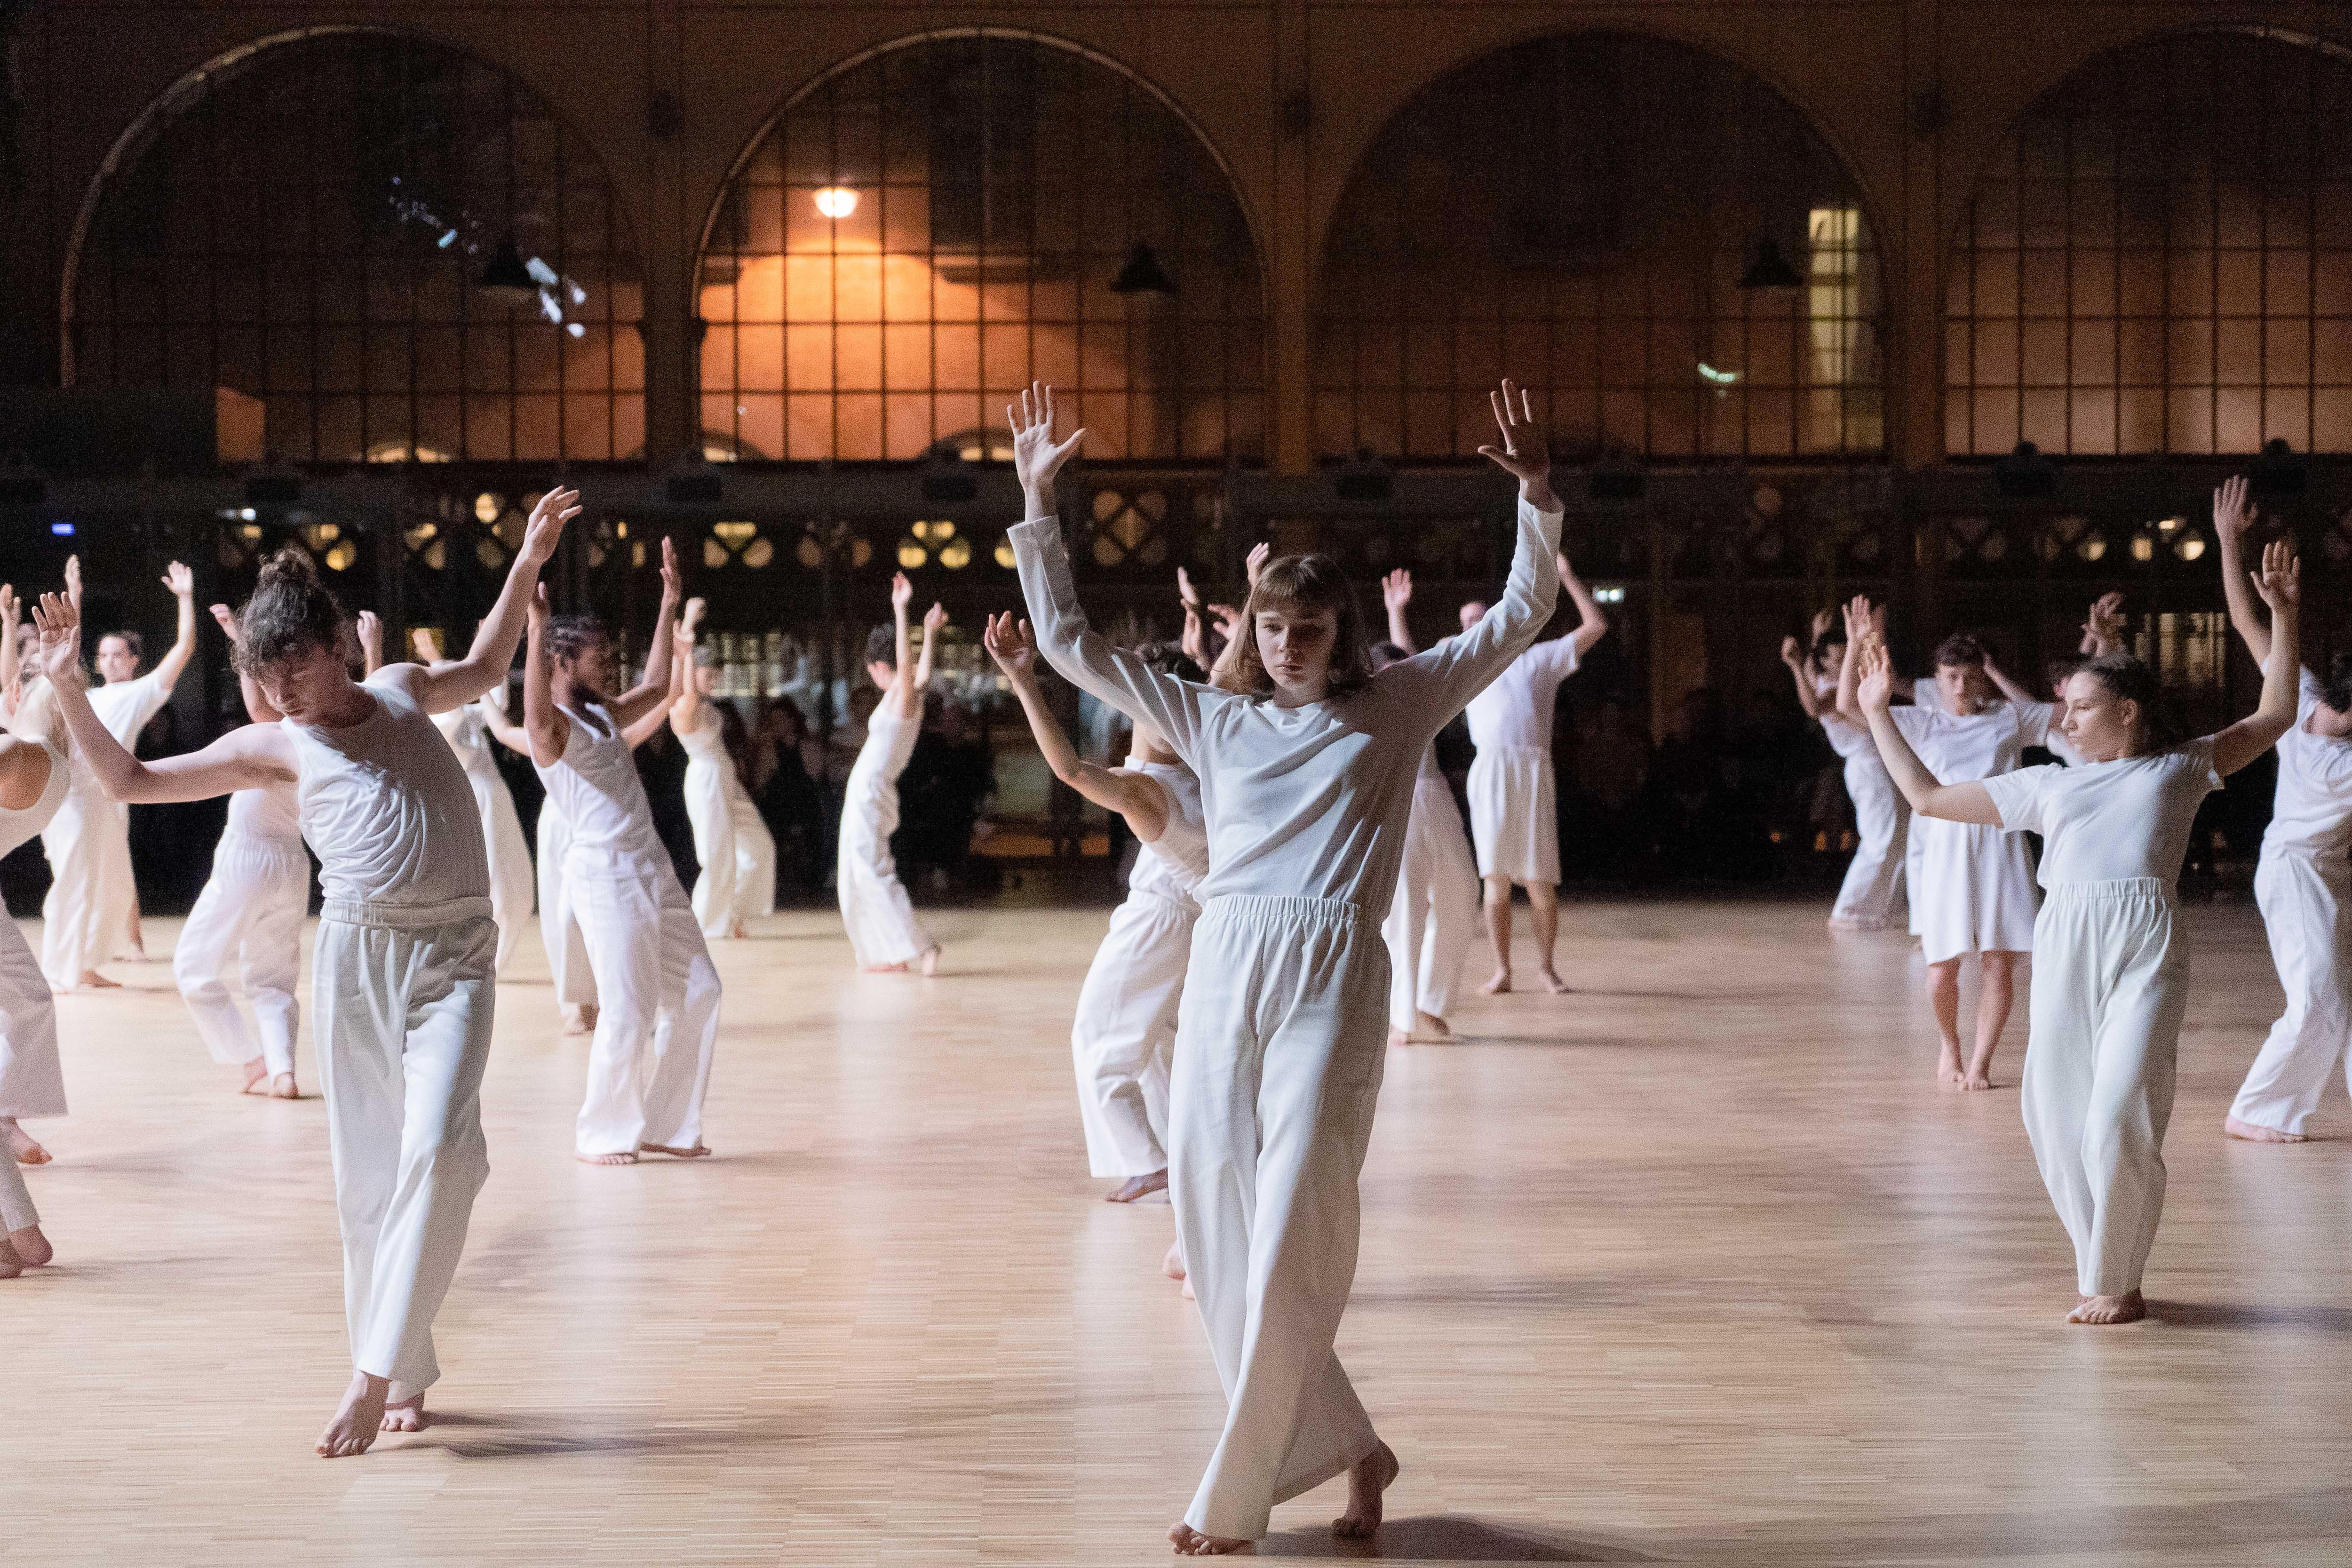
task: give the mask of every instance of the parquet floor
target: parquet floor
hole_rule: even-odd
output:
[[[719,955],[730,988],[705,1164],[592,1170],[569,1157],[584,1045],[559,1037],[544,983],[507,984],[487,1094],[494,1169],[442,1327],[438,1426],[332,1464],[308,1452],[348,1373],[321,1106],[239,1099],[203,1055],[161,964],[116,968],[134,989],[61,1004],[73,1117],[35,1124],[61,1159],[30,1174],[61,1262],[0,1288],[0,1560],[12,1563],[1148,1563],[1190,1494],[1222,1409],[1192,1310],[1158,1273],[1169,1209],[1105,1205],[1085,1173],[1065,1037],[1068,1013],[1102,910],[944,912],[948,978],[857,977],[830,913],[784,914]],[[2352,1123],[2337,1088],[2313,1145],[2280,1151],[2224,1142],[2221,1113],[2278,999],[2250,909],[2196,910],[2200,954],[2149,1325],[2111,1331],[2064,1328],[2071,1261],[2020,1129],[2015,1092],[1939,1094],[1901,938],[1828,939],[1811,904],[1576,904],[1565,952],[1580,994],[1481,1003],[1463,1017],[1475,1038],[1393,1055],[1366,1179],[1365,1252],[1340,1349],[1405,1469],[1379,1543],[1335,1552],[1336,1486],[1280,1509],[1265,1554],[1459,1563],[2339,1564],[2352,1558]],[[1996,1077],[2012,1085],[2024,1036],[2021,1007]]]

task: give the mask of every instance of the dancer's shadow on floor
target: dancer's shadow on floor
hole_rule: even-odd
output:
[[[1457,1514],[1388,1519],[1371,1541],[1349,1541],[1334,1538],[1327,1525],[1272,1533],[1255,1545],[1256,1556],[1332,1561],[1395,1561],[1461,1563],[1644,1563],[1657,1560],[1613,1544],[1573,1539],[1527,1527],[1503,1527]]]
[[[2173,1327],[2236,1330],[2298,1330],[2334,1335],[2352,1335],[2352,1308],[2329,1305],[2260,1305],[2218,1302],[2190,1302],[2150,1299],[2147,1304],[2150,1321]]]
[[[761,1448],[786,1444],[804,1436],[776,1424],[748,1423],[727,1426],[631,1427],[618,1421],[609,1428],[562,1430],[499,1417],[435,1412],[424,1432],[413,1435],[386,1434],[374,1451],[390,1455],[435,1448],[457,1458],[490,1460],[617,1454],[671,1456]]]

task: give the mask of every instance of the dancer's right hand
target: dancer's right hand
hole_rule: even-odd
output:
[[[1857,699],[1866,712],[1885,711],[1890,709],[1895,687],[1891,656],[1884,643],[1872,639],[1859,646],[1857,656],[1863,659]]]
[[[1802,654],[1799,639],[1791,636],[1783,637],[1780,652],[1782,661],[1793,668],[1801,668],[1802,665]]]
[[[1053,479],[1087,434],[1082,426],[1065,441],[1056,443],[1054,438],[1055,414],[1052,386],[1039,381],[1022,393],[1019,405],[1007,405],[1008,420],[1014,433],[1013,462],[1016,475],[1025,492],[1042,496],[1049,492]]]
[[[2213,494],[2213,519],[2217,532],[2224,542],[2234,542],[2248,531],[2257,519],[2259,510],[2249,502],[2249,482],[2244,475],[2237,475],[2225,479]]]
[[[911,583],[903,573],[894,574],[891,588],[891,602],[895,609],[902,609],[910,605],[913,595],[913,588]]]
[[[233,647],[241,646],[241,631],[234,611],[227,604],[214,604],[208,607],[212,616],[222,630]]]
[[[983,633],[983,644],[992,658],[1007,676],[1017,682],[1030,679],[1034,674],[1036,651],[1034,637],[1028,623],[1008,611],[990,617]]]
[[[553,555],[566,523],[582,512],[577,489],[557,489],[544,493],[530,512],[520,554],[521,560],[534,568],[543,566]]]
[[[79,604],[67,594],[46,594],[31,609],[39,637],[40,666],[54,686],[79,688],[86,683],[80,659]]]

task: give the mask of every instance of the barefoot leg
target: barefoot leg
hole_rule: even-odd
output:
[[[39,1165],[50,1163],[53,1157],[47,1150],[24,1131],[15,1118],[0,1118],[0,1135],[4,1135],[8,1152],[18,1164]]]
[[[1333,1535],[1342,1539],[1367,1539],[1377,1531],[1383,1518],[1383,1493],[1401,1472],[1401,1465],[1391,1447],[1383,1442],[1349,1470],[1349,1495],[1347,1511],[1333,1521]]]
[[[1164,1167],[1156,1172],[1129,1178],[1105,1198],[1107,1202],[1120,1204],[1131,1203],[1151,1193],[1165,1190],[1168,1184],[1168,1175]]]
[[[2277,1129],[2242,1121],[2233,1115],[2225,1117],[2224,1132],[2231,1138],[2258,1142],[2287,1144],[2307,1142],[2305,1135],[2284,1132]]]
[[[1555,953],[1558,926],[1557,885],[1532,881],[1528,887],[1538,966],[1538,976],[1549,992],[1555,994],[1566,994],[1570,988],[1556,971]]]
[[[1936,1077],[1940,1086],[1959,1087],[1965,1083],[1958,1026],[1959,961],[1956,959],[1927,965],[1927,995],[1940,1040]]]
[[[1202,1556],[1229,1554],[1241,1551],[1250,1543],[1244,1541],[1204,1535],[1181,1521],[1169,1531],[1169,1538],[1177,1555]]]
[[[267,1096],[270,1091],[269,1077],[265,1058],[257,1055],[242,1065],[243,1080],[240,1092],[247,1095]]]
[[[290,1071],[274,1076],[271,1080],[269,1092],[272,1097],[283,1100],[299,1100],[300,1096],[295,1077]]]
[[[26,1266],[20,1256],[15,1249],[12,1241],[5,1237],[0,1237],[0,1279],[15,1279],[21,1275]]]
[[[927,950],[921,956],[919,963],[920,973],[927,977],[937,976],[941,950],[935,946]]]
[[[1990,1078],[1990,1063],[2014,1002],[2016,952],[1988,950],[1980,955],[1980,991],[1979,1002],[1975,1048],[1963,1087],[1970,1090],[1986,1090],[1992,1087]]]
[[[325,1458],[350,1457],[366,1452],[383,1428],[390,1386],[388,1379],[356,1371],[340,1406],[315,1444],[315,1453]]]
[[[425,1409],[425,1395],[421,1393],[402,1400],[387,1402],[379,1428],[386,1432],[420,1432],[427,1423]]]
[[[1422,1036],[1444,1039],[1452,1037],[1450,1026],[1445,1019],[1425,1012],[1417,1012],[1416,1016],[1416,1030]]]
[[[2139,1321],[2147,1316],[2143,1293],[2136,1289],[2123,1295],[2083,1297],[2074,1310],[2068,1314],[2067,1321],[2074,1324],[2099,1326],[2115,1325]]]
[[[1512,933],[1511,882],[1507,877],[1494,876],[1483,878],[1483,906],[1489,940],[1496,960],[1494,976],[1481,988],[1487,994],[1507,994],[1511,988],[1511,953]]]
[[[54,1258],[54,1249],[37,1223],[8,1233],[5,1240],[26,1268],[39,1268],[49,1264]]]
[[[77,981],[77,988],[87,989],[99,989],[120,988],[120,984],[106,977],[95,970],[84,970]]]
[[[1187,1277],[1181,1238],[1172,1241],[1163,1259],[1162,1269],[1165,1276],[1175,1280],[1182,1280]]]

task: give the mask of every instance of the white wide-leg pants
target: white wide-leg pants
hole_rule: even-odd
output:
[[[688,789],[686,797],[700,872],[692,895],[692,909],[706,938],[727,938],[740,921],[774,913],[776,847],[772,837],[751,799],[730,796],[720,785]]]
[[[2310,855],[2264,849],[2253,885],[2287,1005],[2273,1025],[2235,1099],[2231,1114],[2244,1122],[2300,1135],[2338,1068],[2347,1064],[2347,1042],[2352,1042],[2352,1001],[2345,992],[2352,973],[2352,922],[2347,916],[2352,895],[2345,865],[2324,865]]]
[[[1150,891],[1132,891],[1114,912],[1082,986],[1072,1030],[1073,1058],[1091,1174],[1097,1177],[1134,1177],[1165,1170],[1171,1067],[1196,918],[1195,910]]]
[[[597,1001],[595,984],[582,930],[566,897],[564,864],[569,851],[569,829],[552,805],[541,805],[537,831],[537,870],[539,917],[543,946],[560,1006],[593,1006]]]
[[[53,1082],[58,1072],[54,998],[45,975],[16,922],[0,913],[0,1116],[50,1115],[63,1111],[62,1082]],[[20,1169],[7,1149],[0,1152],[0,1229],[17,1231],[38,1224],[38,1216]],[[53,1090],[57,1110],[17,1109],[24,1104],[47,1104]],[[37,1079],[35,1083],[19,1083],[18,1079]]]
[[[1446,1020],[1464,963],[1480,930],[1480,877],[1451,791],[1441,781],[1418,781],[1396,892],[1381,931],[1391,960],[1391,1027],[1411,1033],[1417,1027],[1417,1013]]]
[[[42,835],[43,848],[54,879],[42,905],[43,942],[41,966],[56,990],[71,989],[83,975],[132,947],[136,915],[136,883],[128,843],[128,806],[97,794],[95,786],[71,788]]]
[[[575,850],[564,876],[595,976],[600,1015],[591,1047],[585,1097],[576,1122],[576,1151],[584,1155],[634,1152],[643,1145],[689,1149],[701,1143],[701,1118],[715,1045],[721,987],[690,904],[668,866],[588,857]]]
[[[2080,1294],[2118,1296],[2138,1289],[2160,1216],[2167,1178],[2161,1148],[2175,1098],[2178,1039],[2187,1000],[2189,957],[2165,883],[2154,878],[2062,885],[2049,890],[2035,930],[2028,1049],[2020,1087],[2023,1118],[2046,1188],[2075,1248]]]
[[[497,930],[484,898],[419,909],[330,902],[321,913],[314,948],[314,1040],[327,1107],[344,1254],[347,1318],[356,1369],[390,1379],[394,1402],[418,1395],[439,1377],[431,1329],[462,1252],[473,1204],[489,1172],[478,1096],[492,1037]]]
[[[869,971],[912,963],[938,947],[915,917],[907,890],[898,876],[886,837],[870,824],[853,819],[859,804],[853,800],[845,810],[836,863],[836,898],[857,965]]]
[[[39,1224],[39,1215],[22,1172],[13,1155],[0,1148],[0,1232],[12,1233],[34,1227]]]
[[[507,968],[531,914],[534,890],[534,876],[530,847],[524,837],[510,792],[501,776],[482,774],[469,768],[467,775],[483,825],[489,866],[492,917],[500,932],[496,963],[502,973]]]
[[[239,1066],[262,1058],[270,1076],[294,1072],[301,928],[307,911],[310,866],[300,842],[285,843],[227,833],[218,841],[209,879],[188,917],[173,954],[174,977],[213,1060]],[[224,977],[234,958],[257,1026],[248,1027]]]
[[[1832,918],[1864,929],[1881,930],[1891,921],[1895,901],[1904,893],[1908,847],[1908,806],[1875,754],[1861,754],[1845,760],[1843,777],[1855,813],[1857,845],[1832,912]]]
[[[1331,900],[1226,896],[1211,900],[1197,924],[1172,1071],[1171,1183],[1183,1254],[1229,1407],[1225,1427],[1185,1519],[1195,1531],[1225,1538],[1262,1538],[1273,1506],[1342,1473],[1374,1451],[1379,1440],[1332,1348],[1357,1265],[1360,1215],[1358,1184],[1385,1064],[1389,958],[1369,912]]]

